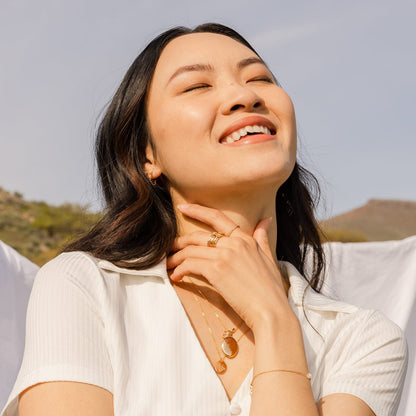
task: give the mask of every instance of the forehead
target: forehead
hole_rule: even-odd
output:
[[[210,64],[215,66],[217,64],[231,64],[245,58],[257,55],[252,50],[239,42],[227,36],[213,33],[194,33],[181,36],[172,40],[163,50],[160,57],[155,70],[155,76],[165,75],[166,76],[173,73],[177,68],[184,65],[203,64]]]

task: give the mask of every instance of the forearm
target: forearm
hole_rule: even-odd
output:
[[[318,412],[312,392],[310,380],[305,376],[309,371],[307,365],[300,325],[295,315],[288,314],[289,319],[280,320],[275,316],[267,316],[257,328],[253,331],[255,336],[254,375],[267,371],[279,369],[296,371],[304,375],[287,372],[271,372],[263,374],[256,378],[253,384],[252,401],[250,412],[250,416],[283,416],[287,415],[318,416]]]

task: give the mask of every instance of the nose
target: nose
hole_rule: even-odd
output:
[[[233,83],[223,87],[224,94],[223,101],[221,105],[221,112],[226,115],[238,111],[238,110],[249,111],[259,110],[265,107],[265,103],[262,97],[261,97],[253,90],[247,86]]]

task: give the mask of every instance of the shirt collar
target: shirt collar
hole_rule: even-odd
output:
[[[116,272],[122,274],[147,277],[151,276],[154,277],[159,277],[165,280],[168,280],[168,277],[166,269],[166,258],[163,258],[160,262],[155,265],[145,269],[140,270],[128,268],[120,267],[106,260],[99,260],[97,264],[100,268],[104,270]]]
[[[294,305],[307,308],[307,309],[319,311],[328,311],[350,313],[357,311],[357,307],[337,300],[332,299],[317,292],[312,288],[308,286],[308,282],[293,265],[287,262],[282,262],[286,267],[287,274],[290,282],[289,296],[292,300]]]
[[[356,311],[357,307],[346,303],[329,298],[309,287],[307,281],[291,263],[285,262],[280,262],[286,267],[286,271],[290,282],[289,296],[292,300],[295,306],[304,307],[308,309],[320,311],[329,311],[350,313]],[[122,274],[146,277],[159,277],[166,281],[169,280],[166,269],[166,258],[163,258],[160,262],[153,266],[146,269],[141,270],[119,267],[106,260],[99,260],[97,264],[101,269],[116,272]]]

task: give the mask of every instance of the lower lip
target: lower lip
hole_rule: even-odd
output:
[[[258,134],[254,135],[245,136],[239,140],[231,143],[220,143],[227,146],[239,146],[243,145],[260,143],[270,141],[276,139],[276,135]]]

